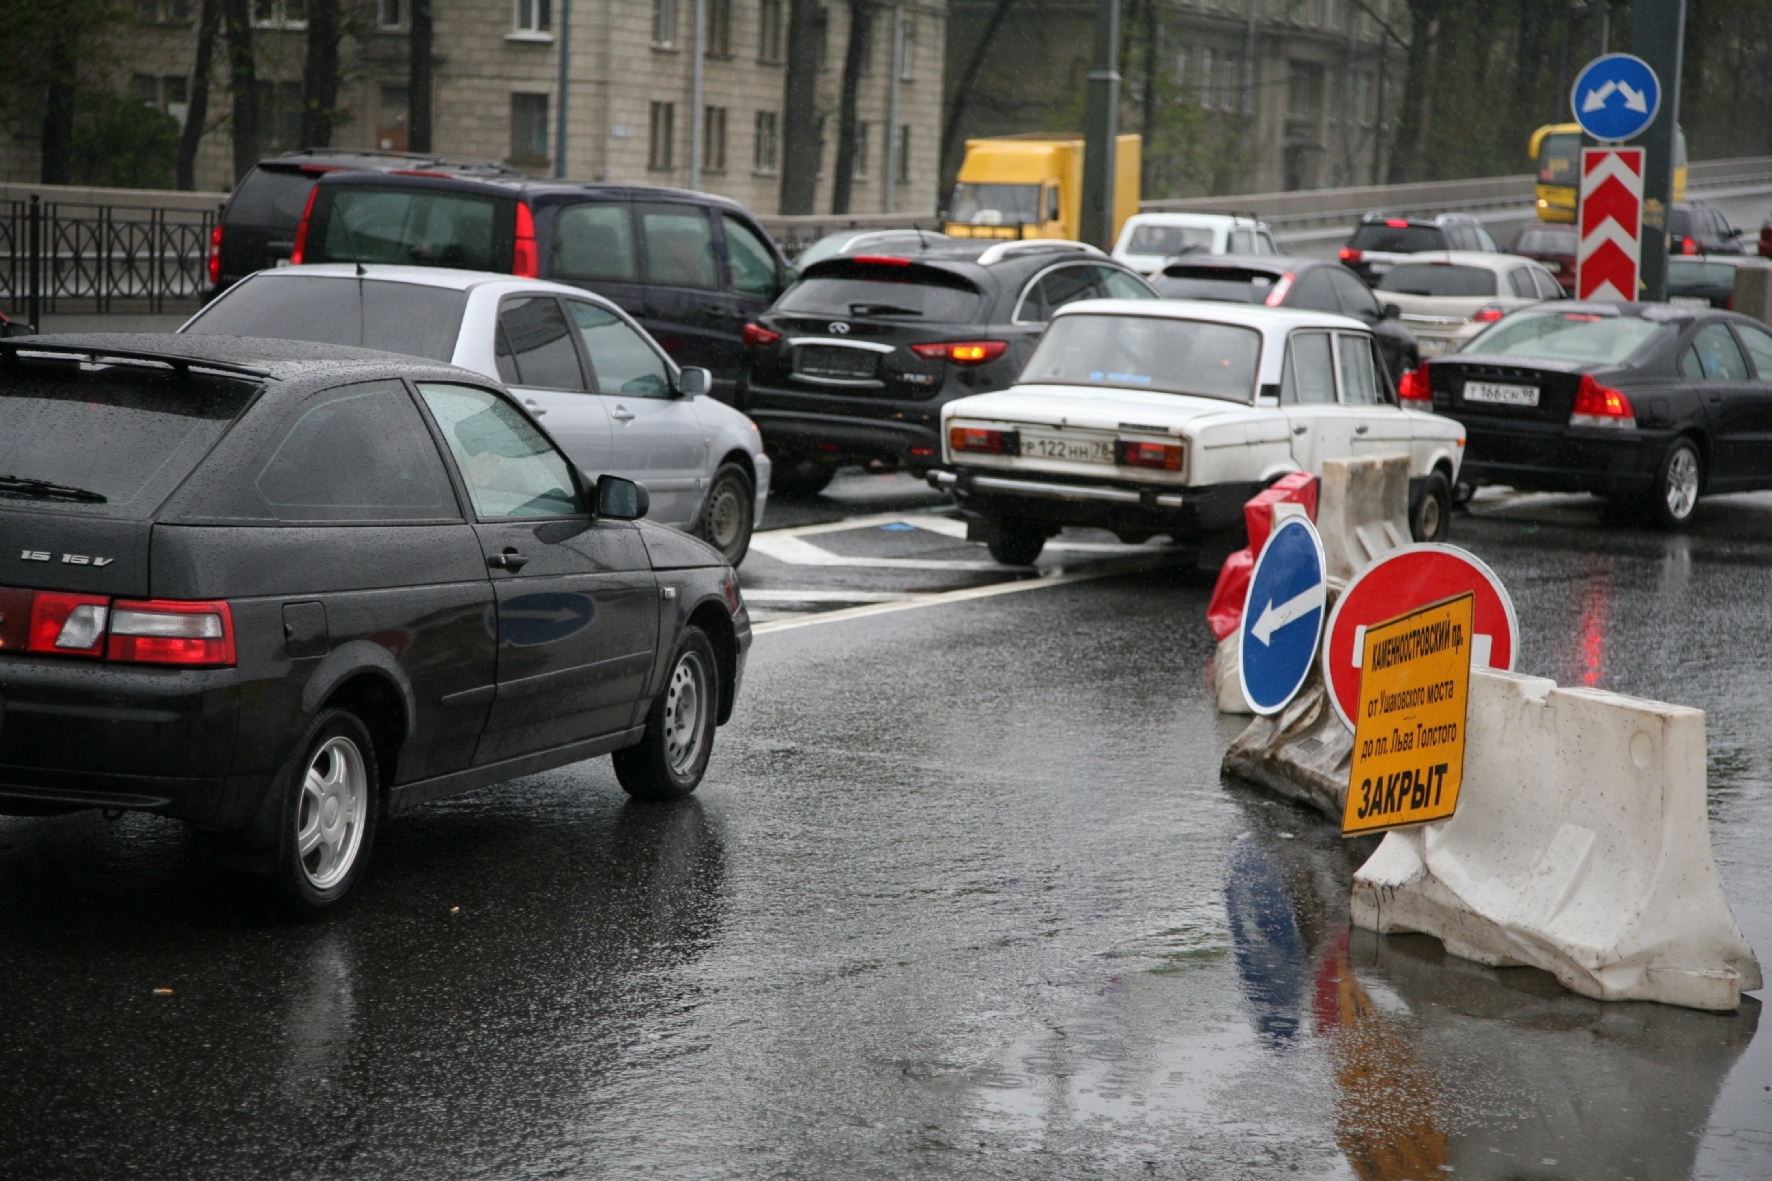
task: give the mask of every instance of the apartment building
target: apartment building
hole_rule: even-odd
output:
[[[698,188],[734,198],[763,215],[778,211],[789,0],[432,0],[434,37],[433,151],[503,162],[533,175]],[[932,208],[937,168],[947,0],[876,4],[859,92],[851,212],[920,211]],[[331,146],[403,149],[408,145],[410,0],[346,0],[338,122]],[[123,89],[183,120],[188,110],[200,0],[138,0],[133,23],[118,40],[112,89]],[[252,0],[261,156],[297,146],[307,33],[306,0]],[[839,93],[852,6],[832,3],[816,9],[819,126],[824,130],[816,212],[830,211]],[[227,189],[233,180],[225,44],[218,36],[207,122],[195,178],[199,189]],[[19,126],[3,162],[9,180],[35,180],[34,126]],[[566,102],[563,162],[559,113]],[[561,87],[561,53],[567,53],[565,94]]]

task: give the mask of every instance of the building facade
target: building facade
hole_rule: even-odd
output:
[[[789,0],[433,0],[433,150],[441,154],[503,162],[536,176],[554,176],[560,165],[561,53],[568,50],[563,174],[573,179],[694,187],[736,199],[761,215],[778,212]],[[876,5],[858,93],[851,213],[924,212],[932,207],[937,168],[946,14],[945,0]],[[409,0],[346,1],[335,147],[403,150],[409,145]],[[200,0],[138,0],[134,22],[119,39],[109,84],[183,120],[188,111]],[[307,38],[306,0],[252,0],[260,156],[297,147]],[[842,67],[848,42],[851,5],[830,4],[814,11],[819,52],[818,117],[824,131],[816,212],[830,212]],[[195,177],[198,189],[226,190],[233,181],[226,42],[217,34],[208,115]],[[37,179],[36,126],[24,120],[3,160],[9,181]]]

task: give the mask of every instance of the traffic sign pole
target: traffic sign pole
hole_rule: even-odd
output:
[[[1664,302],[1667,295],[1667,211],[1672,202],[1676,136],[1680,106],[1685,0],[1632,0],[1632,52],[1652,67],[1661,83],[1663,97],[1652,123],[1637,142],[1647,153],[1643,191],[1643,237],[1640,264],[1641,299]]]
[[[1643,148],[1582,149],[1579,194],[1576,298],[1633,302],[1637,299],[1642,240]]]

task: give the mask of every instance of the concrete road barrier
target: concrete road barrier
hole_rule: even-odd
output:
[[[1772,263],[1749,263],[1736,268],[1730,305],[1734,310],[1768,324],[1772,324]]]
[[[1704,714],[1700,710],[1590,689],[1562,688],[1545,678],[1474,668],[1471,673],[1463,788],[1457,815],[1440,824],[1390,832],[1355,877],[1350,908],[1355,925],[1383,933],[1414,931],[1436,936],[1455,955],[1496,966],[1530,965],[1549,971],[1568,989],[1601,1000],[1648,1000],[1710,1010],[1735,1009],[1742,991],[1761,987],[1759,964],[1731,914],[1712,855],[1707,818]]]
[[[1408,519],[1409,489],[1409,456],[1400,453],[1361,458],[1328,459],[1324,460],[1317,520],[1330,579],[1347,580],[1377,557],[1412,541]]]

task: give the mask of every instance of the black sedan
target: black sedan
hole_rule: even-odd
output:
[[[1672,256],[1668,260],[1667,279],[1668,303],[1676,305],[1695,307],[1732,308],[1736,270],[1744,265],[1753,266],[1764,265],[1757,256],[1724,254],[1692,257]]]
[[[644,520],[646,492],[628,480],[578,473],[500,386],[466,370],[334,346],[207,337],[99,335],[4,340],[0,354],[0,814],[43,815],[88,808],[149,811],[188,821],[222,863],[261,874],[286,912],[309,917],[338,904],[361,874],[380,821],[425,801],[611,752],[621,785],[638,798],[678,797],[696,789],[738,687],[751,629],[730,568],[705,544]]]
[[[1436,412],[1458,419],[1468,430],[1461,480],[1537,490],[1588,492],[1641,504],[1656,522],[1672,528],[1688,523],[1702,494],[1772,487],[1772,454],[1765,449],[1763,424],[1772,418],[1772,330],[1735,313],[1652,304],[1561,303],[1534,307],[1509,315],[1453,355],[1434,359],[1424,368]]]
[[[1185,257],[1172,260],[1152,280],[1164,298],[1214,300],[1319,311],[1356,317],[1372,329],[1388,369],[1392,386],[1421,363],[1416,337],[1398,319],[1398,306],[1381,302],[1356,274],[1338,262],[1300,257],[1250,256],[1221,256],[1210,258]]]

